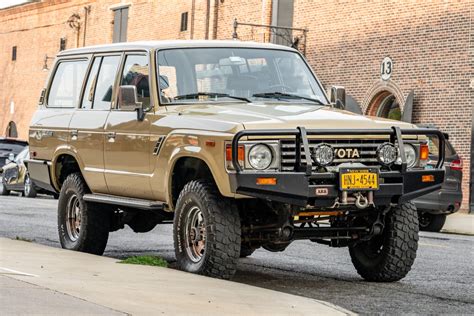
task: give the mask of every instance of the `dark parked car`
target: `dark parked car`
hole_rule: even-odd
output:
[[[0,137],[0,167],[4,166],[6,161],[9,157],[12,152],[15,157],[18,154],[29,144],[25,141],[8,138],[4,138]]]
[[[444,182],[441,189],[418,198],[414,202],[418,210],[420,230],[435,232],[439,232],[442,228],[446,220],[447,215],[457,212],[461,206],[462,198],[462,160],[456,152],[451,143],[447,140],[445,144],[445,163],[444,165],[446,170]],[[437,138],[432,138],[429,143],[430,153],[430,160],[428,163],[428,167],[435,165],[438,154],[438,147]]]

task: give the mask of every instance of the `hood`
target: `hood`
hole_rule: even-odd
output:
[[[232,103],[215,105],[211,104],[188,105],[178,106],[175,109],[181,117],[194,121],[199,125],[196,121],[204,120],[207,129],[213,129],[212,122],[228,123],[224,125],[241,125],[245,129],[291,129],[302,126],[308,129],[334,129],[338,128],[347,129],[380,129],[389,128],[393,126],[398,126],[402,128],[414,128],[415,126],[408,123],[375,117],[370,117],[356,114],[347,111],[336,109],[330,107],[304,103],[286,103]]]

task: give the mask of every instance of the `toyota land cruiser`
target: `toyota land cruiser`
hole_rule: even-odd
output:
[[[417,128],[411,124],[356,115],[343,110],[343,99],[329,100],[320,83],[301,54],[294,49],[277,45],[232,41],[163,41],[115,44],[66,50],[59,54],[39,101],[39,108],[32,119],[29,135],[31,158],[27,163],[31,178],[37,185],[60,193],[58,205],[58,230],[62,248],[98,254],[103,254],[110,232],[128,225],[136,232],[148,232],[158,224],[173,221],[176,260],[182,270],[222,278],[229,278],[235,273],[237,258],[251,255],[260,246],[269,251],[283,251],[292,241],[304,239],[334,247],[347,247],[357,272],[369,281],[395,281],[405,277],[415,260],[418,238],[417,212],[410,200],[440,188],[443,179],[444,137],[438,130]],[[425,168],[428,158],[427,135],[439,138],[439,157],[434,168]],[[336,97],[342,90],[334,88]]]

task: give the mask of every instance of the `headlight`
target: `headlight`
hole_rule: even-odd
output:
[[[382,164],[388,166],[392,164],[397,160],[398,156],[398,150],[393,144],[389,143],[382,143],[378,148],[376,152],[378,161]]]
[[[325,144],[320,144],[313,149],[312,157],[314,161],[314,162],[320,166],[325,166],[331,164],[334,158],[334,152],[333,148],[329,145]]]
[[[404,144],[404,148],[407,166],[407,168],[411,168],[414,167],[417,161],[417,153],[415,149],[412,145],[408,144]],[[396,164],[400,165],[402,163],[400,154],[398,157],[396,161]]]
[[[405,155],[406,157],[407,167],[410,168],[414,167],[416,163],[417,159],[417,154],[415,149],[412,145],[406,144],[404,146]]]
[[[252,146],[249,152],[248,157],[248,161],[249,163],[254,169],[261,170],[267,169],[272,163],[273,159],[273,155],[271,150],[267,145],[261,144],[257,144],[253,146]]]

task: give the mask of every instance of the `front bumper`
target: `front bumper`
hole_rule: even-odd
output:
[[[253,173],[243,172],[231,174],[231,187],[234,192],[244,195],[280,202],[301,206],[312,205],[318,207],[331,207],[334,203],[335,199],[339,197],[339,176],[335,173],[319,173],[308,176],[304,172],[270,173]],[[391,203],[403,203],[436,190],[440,189],[444,178],[444,170],[419,170],[413,171],[409,170],[403,175],[399,172],[380,172],[380,185],[378,190],[374,191],[374,205],[388,205]],[[269,178],[276,178],[276,185],[257,185],[257,179],[262,177]],[[427,185],[421,181],[422,175],[434,175],[434,181]],[[324,181],[327,184],[316,184]]]
[[[312,164],[307,135],[390,135],[391,142],[398,144],[402,160],[400,170],[394,171],[383,171],[379,172],[380,185],[378,190],[374,191],[373,198],[374,204],[378,206],[393,203],[405,203],[418,197],[440,189],[444,180],[445,171],[443,170],[445,141],[444,136],[440,131],[433,129],[418,129],[402,130],[396,126],[386,130],[307,130],[301,127],[295,130],[254,131],[246,130],[237,133],[232,142],[232,162],[236,172],[230,174],[231,189],[235,193],[253,197],[302,206],[312,205],[318,207],[331,207],[340,194],[338,174],[332,172],[312,173]],[[296,148],[303,147],[306,159],[301,160],[301,152],[297,158],[294,172],[256,172],[243,170],[238,162],[237,149],[241,138],[245,136],[284,136],[295,136]],[[406,161],[403,148],[403,140],[402,135],[435,135],[439,140],[439,159],[435,168],[427,170],[421,169],[407,170]],[[276,178],[276,185],[257,185],[257,178]],[[422,182],[422,175],[431,175],[434,181]]]

